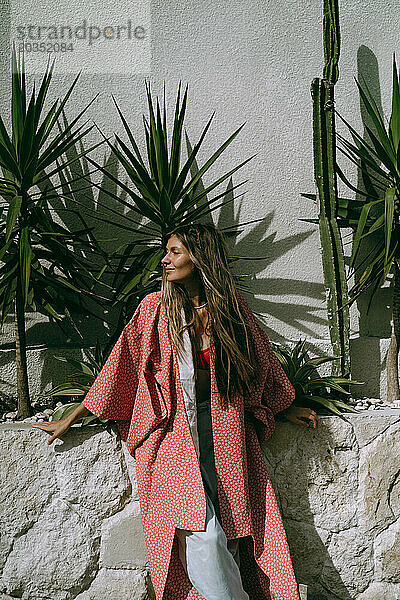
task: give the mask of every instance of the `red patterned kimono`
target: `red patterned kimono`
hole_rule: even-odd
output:
[[[198,461],[187,418],[175,349],[169,338],[167,316],[161,301],[161,292],[155,292],[145,297],[124,329],[84,401],[88,410],[102,419],[116,420],[123,441],[136,460],[140,506],[151,574],[157,600],[199,600],[203,598],[187,578],[179,558],[175,528],[204,531],[206,514],[205,494]],[[271,347],[267,336],[258,323],[244,298],[239,294],[240,303],[252,333],[262,374],[253,384],[252,392],[245,396],[235,393],[227,409],[219,407],[215,371],[215,346],[211,336],[210,345],[211,407],[215,461],[222,526],[228,539],[240,538],[240,568],[243,585],[252,600],[299,600],[284,527],[260,446],[273,433],[275,424],[274,414],[288,407],[294,399],[294,391]]]

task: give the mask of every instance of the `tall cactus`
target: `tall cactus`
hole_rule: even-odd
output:
[[[338,201],[337,196],[335,123],[334,104],[334,86],[338,78],[338,65],[340,50],[340,36],[338,0],[324,0],[323,36],[325,65],[323,71],[323,79],[316,78],[312,81],[311,92],[313,103],[313,136],[314,174],[317,191],[316,195],[319,207],[319,227],[322,250],[322,260],[327,302],[328,320],[331,343],[335,354],[341,358],[332,362],[332,375],[348,376],[350,372],[349,341],[349,321],[348,294],[342,242],[337,222]]]

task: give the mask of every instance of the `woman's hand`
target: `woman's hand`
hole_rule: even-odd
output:
[[[286,419],[294,423],[305,426],[310,427],[316,428],[318,423],[318,417],[316,412],[309,408],[292,405],[282,412]]]
[[[48,441],[48,446],[56,439],[60,437],[70,428],[72,424],[84,417],[91,414],[91,413],[85,406],[83,402],[77,406],[77,407],[71,414],[64,418],[57,421],[47,422],[43,422],[36,424],[32,425],[32,427],[36,427],[53,434]]]
[[[48,432],[53,434],[52,435],[47,442],[49,446],[55,439],[60,437],[70,428],[72,424],[70,419],[67,417],[57,421],[47,422],[43,422],[36,424],[32,424],[32,426],[43,430]]]

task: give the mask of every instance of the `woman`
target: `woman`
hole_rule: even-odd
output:
[[[52,433],[49,444],[89,411],[102,419],[115,419],[122,438],[136,461],[140,506],[152,580],[157,600],[207,599],[214,600],[299,600],[297,588],[282,520],[260,446],[272,434],[277,413],[296,424],[317,426],[317,415],[313,410],[293,406],[294,391],[262,330],[245,300],[236,290],[228,265],[226,249],[221,233],[211,225],[191,225],[177,228],[170,234],[162,262],[163,267],[162,290],[146,296],[126,326],[82,404],[68,417],[56,423],[42,423],[35,426]]]

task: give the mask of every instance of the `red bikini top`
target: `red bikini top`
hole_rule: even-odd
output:
[[[197,367],[201,369],[210,369],[210,349],[209,347],[203,350],[202,350],[197,353]]]

